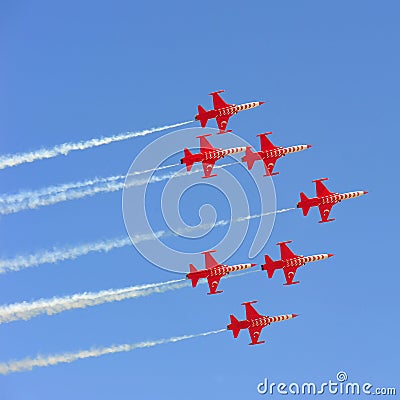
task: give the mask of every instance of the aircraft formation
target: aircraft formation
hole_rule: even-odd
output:
[[[0,364],[0,374],[4,374],[31,369],[38,366],[48,366],[80,359],[123,351],[130,351],[137,348],[154,346],[218,333],[229,330],[236,339],[243,329],[248,330],[250,337],[250,346],[265,343],[260,337],[262,330],[273,323],[285,321],[295,318],[298,314],[285,314],[272,316],[260,314],[252,305],[258,301],[246,301],[241,304],[245,307],[246,318],[240,321],[232,313],[227,328],[213,331],[127,345],[105,347],[83,351],[30,358]],[[73,295],[29,302],[16,303],[0,307],[0,323],[29,319],[42,314],[52,315],[63,311],[132,298],[133,293],[137,297],[159,292],[161,286],[168,290],[188,286],[178,280],[147,285],[133,286],[128,288],[79,293]],[[250,145],[225,149],[213,147],[208,138],[210,134],[201,135],[197,137],[200,141],[200,151],[194,154],[186,147],[181,163],[185,165],[189,173],[195,163],[202,163],[205,178],[209,179],[217,175],[212,173],[216,162],[221,159],[235,154],[244,153],[240,160],[251,170],[257,161],[263,161],[266,177],[276,176],[279,172],[274,171],[276,162],[284,156],[311,148],[311,144],[301,144],[285,147],[274,145],[269,138],[272,132],[266,132],[258,135],[260,142],[260,151],[253,151]],[[188,124],[194,120],[138,132],[132,132],[75,143],[66,143],[47,149],[42,149],[32,152],[13,154],[3,157],[0,161],[0,169],[47,158],[51,158],[77,150],[82,150]],[[273,279],[276,270],[282,269],[285,280],[284,286],[299,284],[300,280],[295,280],[298,269],[308,263],[325,260],[333,256],[332,252],[302,256],[294,253],[288,246],[291,240],[277,243],[280,248],[280,259],[274,261],[268,254],[264,255],[265,263],[261,265],[261,270],[266,272],[266,278]],[[209,287],[208,295],[215,295],[224,292],[218,289],[221,278],[229,274],[254,268],[257,264],[241,260],[240,264],[228,265],[220,263],[213,256],[214,250],[203,251],[204,259],[204,269],[198,269],[191,263],[186,278],[191,281],[192,287],[196,288],[201,279],[205,279]],[[59,251],[34,254],[30,256],[0,261],[11,271],[46,263],[75,258],[89,252],[120,247],[130,241],[118,239],[117,241],[98,242],[86,245]],[[356,191],[344,193],[331,192],[323,183],[327,178],[315,179],[316,196],[311,198],[301,191],[298,206],[306,217],[312,207],[318,207],[321,218],[320,223],[326,223],[335,220],[329,216],[333,206],[341,201],[363,196],[369,192],[363,191]],[[265,102],[257,101],[238,105],[226,103],[219,94],[224,91],[210,93],[213,99],[214,108],[206,111],[200,104],[195,118],[204,129],[209,119],[215,118],[219,129],[218,134],[225,134],[233,131],[227,129],[230,117],[242,111],[260,106]],[[27,201],[31,197],[36,199],[42,196],[43,202],[34,203],[48,206],[60,197],[66,200],[69,188],[74,192],[77,187],[88,186],[85,181],[69,184],[50,187],[36,192],[26,191],[7,197],[22,200],[2,201],[7,205],[0,213],[6,214],[27,208],[36,208],[36,205]],[[111,179],[97,179],[98,182],[115,182],[115,185],[110,183],[110,189],[121,188],[119,176]],[[55,193],[63,195],[56,199],[50,196]],[[177,166],[173,164],[158,169]],[[155,169],[139,172],[142,173],[157,170]]]
[[[187,171],[190,171],[194,163],[201,162],[203,166],[204,174],[203,178],[211,178],[215,176],[212,172],[215,162],[224,157],[238,153],[246,153],[241,159],[250,171],[256,161],[263,161],[265,169],[265,176],[273,176],[280,173],[273,170],[278,159],[286,155],[306,150],[312,147],[309,143],[287,147],[276,146],[267,137],[273,133],[268,132],[257,135],[260,139],[260,151],[253,151],[250,146],[224,149],[214,148],[206,138],[212,134],[197,136],[200,140],[200,152],[196,154],[191,153],[189,149],[185,148],[181,163],[186,165]],[[331,253],[323,253],[309,256],[297,255],[288,247],[291,240],[277,243],[280,247],[280,259],[275,261],[266,253],[265,262],[260,268],[266,272],[269,279],[273,278],[274,273],[277,269],[282,269],[286,281],[284,286],[290,286],[301,282],[294,280],[297,270],[308,263],[327,259],[335,255]],[[329,178],[321,178],[312,181],[316,184],[316,196],[312,198],[307,197],[302,191],[296,207],[302,209],[303,215],[307,216],[311,207],[318,207],[321,217],[320,223],[332,222],[335,218],[329,218],[332,207],[343,200],[359,197],[368,193],[367,191],[358,191],[343,193],[331,192],[322,182]],[[208,295],[222,293],[222,290],[217,290],[221,278],[229,273],[254,267],[255,263],[246,263],[235,265],[227,265],[219,264],[212,255],[215,250],[209,250],[202,253],[205,257],[205,269],[198,269],[191,263],[189,267],[190,271],[186,276],[192,283],[192,287],[196,287],[200,279],[207,279],[209,290]],[[241,329],[248,329],[251,341],[250,345],[262,344],[266,341],[259,341],[262,329],[272,323],[288,320],[298,316],[298,314],[286,314],[272,317],[259,314],[252,305],[258,301],[248,301],[241,304],[245,306],[246,320],[239,321],[234,315],[230,315],[230,322],[227,326],[227,330],[231,330],[236,339]],[[225,91],[221,90],[211,93],[214,109],[206,110],[200,105],[195,120],[200,121],[201,127],[205,127],[209,119],[215,118],[219,129],[218,134],[233,132],[227,129],[228,122],[231,116],[241,111],[257,107],[265,103],[261,101],[253,102],[238,105],[226,103],[219,94]]]
[[[260,314],[252,305],[258,301],[246,301],[241,304],[245,307],[245,319],[240,320],[230,313],[230,320],[225,329],[129,345],[124,345],[50,356],[33,359],[28,358],[18,361],[0,364],[0,374],[33,369],[31,367],[53,365],[65,362],[66,357],[73,360],[147,347],[218,333],[228,330],[232,332],[234,339],[238,337],[241,330],[248,330],[250,338],[249,346],[266,343],[260,337],[263,329],[273,323],[291,320],[299,315],[294,313],[271,316]],[[209,179],[216,176],[213,171],[216,161],[235,154],[244,153],[240,160],[251,170],[257,161],[263,161],[266,177],[276,176],[279,172],[274,171],[276,163],[280,158],[289,154],[301,152],[313,147],[309,144],[301,144],[284,147],[274,145],[269,138],[272,132],[266,132],[258,135],[260,142],[260,151],[253,151],[250,145],[223,149],[213,147],[208,138],[210,134],[199,135],[200,149],[198,153],[193,153],[185,147],[181,164],[185,164],[189,173],[195,163],[202,163],[205,178]],[[147,290],[140,293],[143,286],[89,293],[40,300],[35,302],[11,304],[0,308],[0,323],[32,318],[40,314],[52,314],[76,308],[84,308],[91,305],[131,298],[134,292],[136,297],[158,292],[161,286],[170,290],[186,286],[178,281],[146,285]],[[48,149],[25,153],[8,155],[0,163],[0,169],[46,158],[50,158],[79,149],[85,149],[158,131],[185,125],[194,121],[185,122],[145,131],[112,136],[107,138],[93,139],[77,143],[68,143]],[[276,271],[281,269],[285,280],[284,286],[290,286],[301,283],[296,277],[297,270],[308,263],[325,260],[335,255],[331,253],[323,253],[305,256],[296,254],[288,247],[290,240],[276,243],[280,248],[280,259],[274,261],[268,254],[264,255],[265,263],[261,265],[261,270],[266,272],[266,278],[272,279]],[[198,269],[191,263],[186,278],[191,281],[192,287],[196,288],[200,280],[206,279],[209,288],[208,295],[215,295],[223,292],[219,287],[221,278],[229,274],[254,268],[257,264],[250,262],[228,265],[220,263],[213,256],[214,250],[203,251],[204,259],[204,269]],[[323,183],[327,178],[314,179],[316,193],[315,197],[308,197],[304,192],[300,192],[300,200],[295,207],[302,210],[303,215],[307,216],[312,207],[318,207],[322,223],[334,221],[330,214],[333,206],[345,200],[363,196],[369,192],[363,191],[356,191],[344,193],[332,192]],[[211,92],[214,108],[206,111],[200,104],[195,118],[204,129],[209,119],[215,118],[219,129],[218,134],[225,134],[233,131],[227,129],[230,117],[239,112],[257,107],[265,103],[260,101],[237,105],[226,103],[220,96],[221,91]],[[41,263],[53,262],[61,257],[50,252],[44,257],[40,254]],[[87,245],[84,251],[70,248],[68,258],[74,258],[78,254],[88,254]],[[75,188],[78,184],[56,186],[56,193],[68,193],[65,187]],[[34,192],[27,192],[10,197],[29,198]],[[32,266],[38,265],[37,256],[33,254],[32,261],[26,262]],[[23,263],[19,260],[20,265],[8,269],[18,271]],[[49,194],[54,192],[54,186],[43,191]],[[105,244],[95,243],[96,252]],[[19,209],[16,202],[9,210]],[[177,166],[173,164],[162,168]],[[113,188],[121,186],[118,182]],[[229,140],[229,134],[223,137]],[[121,239],[117,247],[121,247]],[[92,298],[98,299],[93,303]]]

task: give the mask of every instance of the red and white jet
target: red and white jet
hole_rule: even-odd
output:
[[[286,314],[278,316],[264,316],[259,314],[254,308],[251,304],[257,303],[257,301],[252,301],[241,303],[245,306],[246,314],[246,319],[241,321],[237,320],[237,319],[234,315],[230,315],[230,319],[231,323],[227,327],[228,330],[232,330],[234,338],[237,338],[239,334],[241,329],[248,329],[251,341],[248,345],[253,345],[265,343],[265,341],[258,341],[260,335],[263,328],[269,325],[274,322],[278,322],[294,318],[298,316],[298,314]]]
[[[283,269],[284,274],[287,282],[283,285],[290,285],[299,283],[299,281],[293,281],[295,275],[298,268],[304,265],[309,262],[320,261],[331,257],[335,254],[326,253],[315,255],[308,256],[296,255],[288,248],[287,244],[293,242],[291,241],[290,241],[276,243],[280,246],[281,260],[274,261],[268,256],[270,255],[265,255],[265,264],[262,265],[262,270],[266,270],[268,274],[268,278],[272,278],[275,270],[279,269]]]
[[[257,265],[252,263],[233,265],[230,266],[228,265],[219,264],[214,258],[211,254],[216,250],[211,250],[201,253],[205,255],[205,264],[206,268],[202,270],[197,270],[193,264],[190,264],[190,272],[185,276],[192,281],[192,287],[196,287],[196,286],[200,278],[207,278],[210,291],[208,294],[213,294],[222,293],[222,290],[216,291],[221,278],[226,275],[230,273],[235,271],[247,269]]]
[[[211,134],[206,134],[196,137],[200,139],[200,153],[194,154],[187,148],[184,149],[184,158],[181,159],[181,164],[186,164],[187,171],[190,171],[192,167],[195,162],[202,162],[204,173],[203,178],[209,178],[218,175],[214,174],[211,174],[216,161],[227,156],[245,151],[247,149],[244,147],[237,147],[223,150],[225,149],[214,148],[205,137],[211,136]]]
[[[311,147],[311,145],[300,145],[288,147],[284,148],[285,147],[276,146],[268,139],[266,135],[272,134],[272,132],[267,132],[262,134],[256,135],[260,137],[260,141],[261,151],[257,152],[253,152],[250,146],[246,147],[246,154],[242,157],[242,161],[247,163],[249,171],[253,166],[255,161],[260,160],[264,162],[266,173],[264,176],[272,176],[280,173],[278,172],[273,172],[274,167],[277,160],[287,154],[293,153],[305,150]]]
[[[230,117],[238,112],[260,106],[265,102],[252,102],[238,105],[232,104],[227,104],[218,94],[224,92],[224,90],[220,90],[215,92],[209,93],[213,98],[214,109],[210,110],[206,110],[200,105],[198,105],[198,113],[195,117],[195,120],[199,120],[203,129],[206,125],[208,120],[215,118],[220,131],[219,133],[227,133],[226,128]]]
[[[316,197],[312,198],[308,198],[302,191],[300,194],[300,199],[301,201],[297,203],[297,208],[301,208],[305,217],[308,213],[311,207],[318,206],[321,217],[319,223],[323,223],[328,222],[335,220],[334,218],[329,219],[329,215],[331,210],[334,205],[344,200],[353,198],[358,197],[364,195],[368,193],[367,191],[357,191],[344,193],[342,194],[329,191],[322,182],[323,181],[328,180],[328,178],[323,178],[312,181],[316,183]]]

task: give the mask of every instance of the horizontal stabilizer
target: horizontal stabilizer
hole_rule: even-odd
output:
[[[263,270],[267,271],[268,277],[268,278],[272,278],[276,269],[278,269],[272,264],[269,263],[271,262],[273,263],[272,259],[267,255],[265,256],[266,262],[267,263],[262,266],[262,270]],[[268,257],[268,261],[267,259]]]
[[[307,216],[311,206],[309,202],[308,203],[309,198],[304,194],[306,193],[301,192],[300,195],[300,201],[297,206],[298,208],[302,208],[303,214],[305,216]]]
[[[194,162],[193,159],[193,155],[189,149],[185,148],[184,151],[184,158],[181,159],[181,164],[185,164],[188,172],[190,172]]]
[[[241,330],[239,322],[235,316],[234,315],[230,315],[230,319],[231,323],[229,324],[227,328],[230,330],[232,330],[234,338],[237,338]]]
[[[203,128],[205,127],[207,123],[209,118],[207,116],[207,111],[200,105],[198,105],[198,114],[196,117],[196,119],[200,121],[201,125]]]

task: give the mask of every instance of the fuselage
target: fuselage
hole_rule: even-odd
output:
[[[195,116],[195,120],[200,120],[203,118],[212,119],[218,117],[226,116],[230,116],[236,114],[241,111],[257,107],[265,102],[249,102],[251,103],[246,103],[238,105],[233,104],[223,108],[208,110],[200,114],[200,113]]]
[[[294,257],[281,260],[273,261],[272,265],[270,262],[269,266],[271,265],[276,269],[295,267],[300,267],[306,264],[306,263],[318,261],[326,259],[334,255],[332,254],[327,254],[323,253],[325,254],[320,254],[308,256],[296,256]],[[267,270],[267,269],[263,264],[262,268],[263,270]]]
[[[325,196],[310,198],[306,200],[301,201],[297,203],[297,208],[301,208],[304,206],[309,207],[313,207],[315,206],[336,204],[344,200],[355,198],[363,195],[368,193],[365,191],[353,191],[355,192],[350,192],[339,194],[341,193],[333,193]]]
[[[212,277],[221,277],[235,271],[244,270],[252,267],[257,265],[252,263],[245,263],[247,264],[229,265],[225,265],[221,264],[209,269],[199,270],[195,272],[191,272],[186,275],[188,279],[196,278],[198,279]]]
[[[305,150],[311,147],[310,145],[295,145],[297,146],[283,147],[278,147],[274,149],[270,150],[265,150],[257,152],[260,157],[264,160],[269,159],[276,159],[286,155],[287,154],[298,152]]]
[[[275,316],[269,317],[271,316],[260,316],[254,319],[237,321],[236,323],[230,323],[227,327],[228,330],[245,329],[260,327],[261,328],[270,325],[271,323],[284,321],[285,320],[291,319],[297,316],[297,314],[285,314],[283,315]]]
[[[224,149],[220,149],[204,150],[199,153],[187,155],[181,159],[181,164],[192,164],[198,162],[205,162],[216,161],[227,156],[246,151],[246,147],[234,147],[236,148]]]

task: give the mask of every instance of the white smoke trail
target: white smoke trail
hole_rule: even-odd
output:
[[[7,194],[0,196],[0,205],[5,204],[21,203],[25,201],[33,201],[33,199],[37,199],[43,196],[48,196],[53,194],[65,192],[69,190],[82,188],[105,183],[121,180],[126,177],[123,175],[117,175],[104,178],[95,178],[82,181],[74,182],[63,184],[51,186],[36,190],[23,190],[18,193],[9,195]]]
[[[87,292],[61,297],[55,297],[48,299],[41,299],[34,301],[9,304],[0,307],[0,324],[21,320],[27,320],[43,314],[52,315],[74,309],[81,309],[107,303],[141,297],[146,297],[151,295],[179,289],[191,286],[191,282],[185,279],[180,279],[171,281],[140,285],[117,289],[104,290],[97,292]],[[246,271],[244,272],[223,276],[226,279],[242,276],[259,271]],[[208,282],[204,280],[198,284],[204,284]]]
[[[190,285],[190,282],[182,279],[164,282],[133,286],[125,288],[104,290],[97,292],[87,292],[61,297],[55,297],[48,299],[40,299],[35,301],[10,304],[0,307],[0,324],[6,323],[19,320],[28,320],[42,314],[52,315],[60,313],[64,311],[75,309],[81,309],[106,303],[125,300],[131,298],[146,297],[152,294],[179,289]]]
[[[79,246],[59,248],[54,248],[50,250],[42,251],[29,255],[17,256],[11,259],[6,259],[0,260],[0,274],[10,271],[18,271],[22,269],[33,267],[48,263],[53,264],[61,261],[72,260],[88,254],[92,252],[108,252],[115,249],[131,245],[130,237],[125,237],[123,238],[117,238],[88,243]],[[137,235],[135,239],[137,241],[153,240],[156,238],[162,237],[165,233],[164,231],[159,231],[152,234],[147,234]]]
[[[0,195],[0,208],[2,204],[8,204],[28,202],[33,202],[43,197],[64,192],[71,190],[81,189],[95,185],[121,181],[127,177],[124,175],[117,175],[104,178],[95,178],[82,181],[68,183],[46,187],[38,190],[23,190],[18,193],[9,195]],[[131,173],[127,176],[132,176],[141,175],[149,172],[153,172],[170,168],[181,165],[177,163],[150,169]]]
[[[11,154],[5,155],[0,157],[0,170],[9,167],[13,167],[25,163],[33,162],[37,160],[53,158],[60,155],[68,155],[69,152],[79,150],[83,150],[133,138],[147,135],[153,133],[182,126],[193,122],[192,120],[180,123],[136,132],[128,132],[112,136],[92,139],[75,143],[66,143],[46,149],[41,149],[31,152]]]
[[[124,238],[117,238],[92,242],[72,247],[56,248],[49,250],[41,251],[28,255],[22,255],[9,259],[0,259],[0,274],[17,271],[27,268],[39,266],[43,264],[54,264],[63,261],[75,259],[93,252],[108,252],[114,249],[120,248],[131,245],[130,239],[126,237]],[[253,215],[245,217],[241,217],[234,220],[222,220],[218,221],[214,224],[203,224],[193,228],[188,227],[178,233],[184,233],[199,229],[203,229],[207,230],[216,227],[225,226],[231,223],[242,222],[248,220],[259,218],[269,215],[287,212],[296,208],[288,208],[266,213]],[[152,240],[176,235],[168,231],[159,231],[152,234],[148,234],[136,235],[135,242]]]
[[[27,191],[12,195],[4,195],[0,196],[0,215],[5,215],[15,213],[29,209],[36,209],[40,207],[52,205],[63,202],[80,199],[87,197],[91,197],[97,194],[113,192],[124,189],[125,183],[123,180],[126,176],[119,175],[106,178],[97,178],[75,183],[69,183],[57,186],[53,186],[35,191]],[[135,180],[126,185],[128,187],[139,186],[151,183],[159,182],[203,171],[202,169],[197,169],[190,172],[183,170],[180,172],[175,172],[159,176],[152,176],[150,179],[146,178]],[[174,164],[169,166],[165,166],[145,171],[136,172],[132,175],[140,174],[161,169],[169,168],[180,164]],[[237,164],[238,162],[213,167],[216,168],[221,168]]]
[[[110,181],[92,187],[88,186],[79,190],[71,190],[63,192],[59,192],[52,195],[46,196],[33,197],[29,198],[25,201],[0,205],[0,215],[5,215],[15,213],[29,209],[36,209],[40,207],[53,205],[62,202],[80,199],[102,193],[117,191],[122,189],[124,185],[123,181],[118,182]]]
[[[207,336],[220,333],[226,331],[225,329],[218,330],[195,334],[173,337],[166,339],[162,339],[131,344],[113,345],[108,347],[92,348],[88,350],[84,350],[73,353],[71,352],[46,356],[39,355],[35,358],[25,358],[20,360],[12,361],[0,364],[0,374],[4,375],[15,372],[27,371],[31,370],[35,367],[45,367],[55,365],[62,363],[71,363],[78,360],[102,356],[104,355],[131,351],[142,348],[148,348],[163,344],[174,343],[185,340],[194,338]]]
[[[132,172],[126,176],[126,177],[139,175],[150,172],[153,172],[165,169],[169,169],[169,168],[181,165],[180,163],[175,163],[177,164],[172,164],[155,168],[139,171]]]

